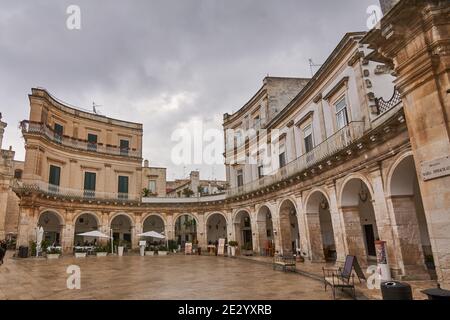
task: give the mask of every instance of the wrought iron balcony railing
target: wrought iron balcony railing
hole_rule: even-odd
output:
[[[288,163],[283,167],[272,172],[259,179],[253,181],[242,186],[231,188],[227,190],[227,196],[235,196],[248,193],[274,184],[304,171],[334,155],[349,146],[364,135],[364,121],[350,122],[347,126],[338,131],[309,152]]]
[[[22,121],[21,124],[22,134],[31,134],[40,135],[53,142],[60,145],[78,150],[120,156],[140,158],[142,157],[142,152],[137,150],[131,149],[122,149],[118,147],[103,144],[99,143],[94,143],[70,137],[60,135],[44,124],[39,122]]]
[[[132,194],[124,193],[116,193],[102,192],[90,190],[77,189],[67,188],[50,184],[46,182],[42,181],[28,181],[24,182],[15,180],[12,185],[14,190],[24,192],[40,192],[47,195],[52,196],[58,196],[72,199],[95,200],[127,201],[139,201],[141,196]]]
[[[393,95],[390,100],[386,101],[382,98],[376,98],[375,100],[377,108],[378,115],[382,115],[396,106],[400,103],[402,102],[401,97],[401,95],[397,88],[395,88],[394,91]]]

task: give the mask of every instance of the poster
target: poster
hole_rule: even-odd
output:
[[[223,256],[225,252],[224,253],[225,249],[225,239],[221,239],[223,238],[219,239],[218,244],[218,250],[217,255],[219,255]]]
[[[186,244],[185,242],[185,254],[192,254],[192,243],[187,242]]]

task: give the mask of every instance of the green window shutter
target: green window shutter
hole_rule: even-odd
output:
[[[57,186],[61,185],[60,184],[60,180],[61,168],[56,166],[50,165],[49,182],[49,184]]]
[[[86,172],[85,173],[84,190],[93,191],[97,190],[96,189],[96,173]]]
[[[124,194],[128,193],[128,177],[126,176],[119,176],[118,191],[120,193],[124,193]]]

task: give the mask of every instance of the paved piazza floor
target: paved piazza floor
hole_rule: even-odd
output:
[[[26,259],[6,259],[4,265],[0,266],[0,299],[169,299],[226,299],[246,300],[255,299],[305,299],[326,300],[331,299],[331,291],[324,292],[321,282],[297,274],[275,271],[269,266],[243,260],[220,257],[171,255],[173,256],[150,257],[130,256],[93,257],[81,258],[66,257],[56,260],[51,260],[30,258]],[[67,274],[65,269],[72,264],[77,264],[81,269],[81,290],[66,289]],[[345,294],[339,299],[349,299]]]

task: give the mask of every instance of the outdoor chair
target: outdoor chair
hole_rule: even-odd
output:
[[[273,261],[273,270],[276,270],[278,266],[279,268],[280,266],[283,271],[291,271],[295,272],[296,268],[296,260],[294,256],[292,255],[275,255]]]
[[[342,292],[345,289],[350,289],[352,293],[352,297],[356,300],[356,292],[354,283],[353,264],[354,256],[347,256],[346,261],[343,268],[337,268],[332,269],[323,267],[323,279],[326,291],[328,286],[332,287],[333,299],[337,298],[336,297],[336,289],[341,289]]]

